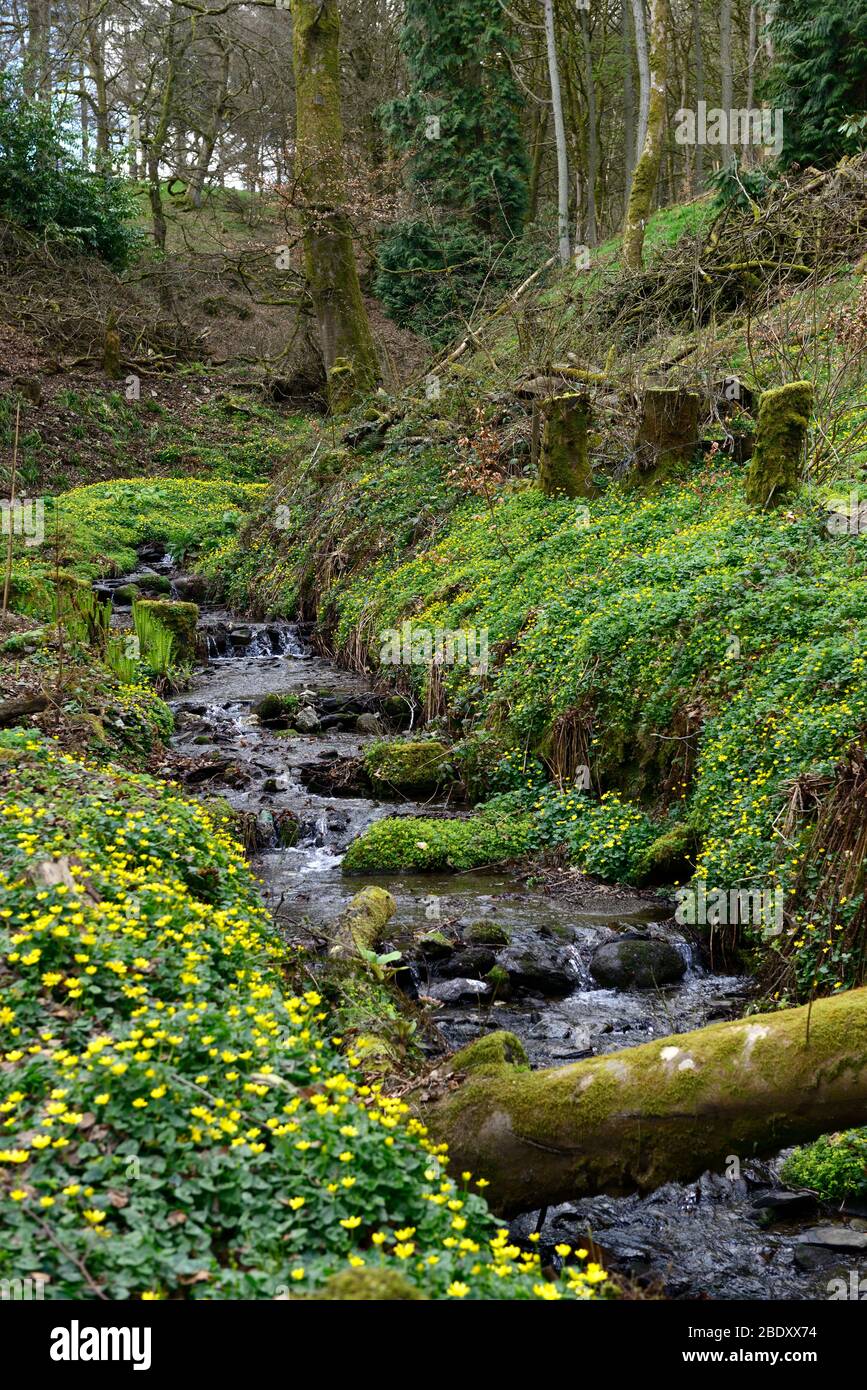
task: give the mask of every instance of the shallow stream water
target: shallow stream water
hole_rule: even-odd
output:
[[[662,902],[588,886],[567,899],[531,889],[509,870],[437,875],[342,876],[341,859],[350,841],[376,818],[392,815],[463,813],[443,802],[378,801],[372,797],[323,791],[323,773],[340,760],[356,757],[371,734],[355,729],[358,708],[381,709],[367,682],[314,655],[297,626],[285,623],[255,623],[203,606],[201,624],[210,659],[197,668],[189,688],[171,701],[176,721],[174,750],[192,760],[214,760],[227,771],[196,782],[199,789],[220,795],[257,818],[261,841],[253,862],[266,901],[288,940],[316,936],[364,883],[380,883],[394,895],[398,910],[389,927],[390,943],[399,947],[432,929],[457,935],[461,927],[484,921],[506,929],[512,949],[555,959],[566,981],[543,993],[528,987],[492,1004],[441,962],[414,964],[410,986],[429,1006],[443,1044],[451,1050],[492,1029],[508,1028],[521,1038],[534,1066],[557,1065],[630,1046],[741,1013],[750,992],[748,979],[710,973],[693,944],[677,929]],[[540,1228],[543,1244],[596,1242],[609,1266],[673,1297],[750,1298],[827,1298],[829,1279],[867,1273],[867,1209],[840,1216],[778,1192],[777,1164],[747,1163],[724,1174],[706,1174],[696,1183],[668,1185],[646,1197],[595,1197],[517,1219],[516,1236]],[[663,990],[600,989],[587,968],[593,949],[625,932],[661,937],[676,945],[687,966],[682,981]],[[305,736],[261,727],[252,709],[270,693],[302,695],[331,726]],[[815,1234],[836,1222],[848,1241],[860,1229],[865,1249],[842,1252],[831,1237]],[[297,841],[282,849],[277,842],[281,814],[298,821]],[[172,573],[168,559],[156,568]]]

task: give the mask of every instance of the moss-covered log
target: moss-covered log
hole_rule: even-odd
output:
[[[346,214],[343,138],[340,98],[340,20],[337,0],[292,0],[293,50],[297,106],[296,174],[304,199],[304,249],[306,274],[317,318],[322,355],[328,379],[331,409],[338,414],[376,386],[379,374],[378,359],[360,287],[350,224]]]
[[[695,455],[698,445],[699,395],[680,388],[648,388],[643,393],[641,418],[636,440],[636,469],[633,480],[643,487],[659,485],[676,475]]]
[[[582,392],[572,392],[551,397],[544,405],[544,425],[539,463],[539,487],[546,496],[584,497],[593,495],[595,489],[592,481],[589,456],[588,433],[590,408],[588,396]]]
[[[396,910],[396,904],[390,893],[380,887],[368,886],[355,895],[339,918],[332,933],[333,941],[329,954],[336,959],[351,960],[358,957],[362,952],[375,950],[382,936],[385,926]]]
[[[810,417],[813,409],[814,389],[810,381],[798,381],[763,393],[760,399],[757,435],[746,483],[747,498],[753,505],[765,507],[783,499],[796,490],[800,483]]]
[[[462,1084],[424,1112],[435,1140],[448,1142],[453,1171],[471,1170],[489,1179],[488,1195],[496,1209],[506,1214],[599,1192],[649,1191],[671,1180],[689,1181],[708,1169],[721,1169],[730,1155],[747,1158],[859,1124],[867,1118],[867,990],[859,989],[799,1008],[718,1024],[558,1069],[530,1072],[520,1042],[507,1032],[489,1035],[452,1058],[451,1072],[466,1074]]]

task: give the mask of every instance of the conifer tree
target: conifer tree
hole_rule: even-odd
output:
[[[777,60],[768,82],[767,95],[784,112],[783,162],[827,166],[867,144],[867,0],[790,0],[776,8],[770,25]],[[848,123],[848,132],[840,131]]]

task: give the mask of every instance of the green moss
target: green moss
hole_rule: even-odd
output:
[[[197,649],[197,629],[199,614],[199,607],[193,603],[144,599],[137,602],[136,611],[147,615],[173,636],[172,658],[175,663],[191,662],[195,660]]]
[[[254,708],[254,712],[261,722],[265,723],[290,719],[297,712],[299,705],[299,698],[293,694],[284,695],[273,693],[265,696]]]
[[[155,594],[170,595],[172,586],[171,581],[167,576],[156,574],[144,574],[137,579],[136,586],[144,594]]]
[[[592,496],[596,491],[591,478],[588,444],[589,399],[585,393],[567,393],[552,398],[543,406],[545,419],[539,463],[539,485],[543,494],[550,497],[563,496],[570,498]]]
[[[807,1188],[817,1193],[824,1200],[838,1202],[848,1199],[862,1200],[867,1198],[867,1129],[855,1129],[822,1137],[810,1145],[797,1149],[786,1161],[781,1171],[782,1181],[793,1188]]]
[[[406,870],[422,872],[446,869],[469,869],[502,862],[524,855],[531,849],[532,823],[530,816],[496,817],[478,815],[466,820],[395,817],[375,822],[365,833],[351,844],[343,862],[344,873],[378,873]]]
[[[502,967],[495,964],[487,973],[485,977],[486,981],[493,987],[495,997],[502,997],[510,992],[510,977],[508,971]]]
[[[671,883],[675,880],[688,880],[692,874],[691,861],[697,849],[697,836],[688,824],[681,822],[674,825],[657,837],[640,858],[637,865],[636,878],[637,883]]]
[[[378,1269],[352,1269],[333,1275],[316,1296],[318,1300],[339,1301],[411,1301],[426,1300],[427,1296],[396,1270]]]
[[[517,1036],[507,1031],[496,1031],[478,1039],[453,1055],[449,1062],[449,1070],[453,1073],[486,1074],[506,1067],[529,1071],[529,1061],[523,1045]]]
[[[466,939],[475,944],[484,944],[507,945],[510,940],[509,930],[504,925],[488,919],[484,919],[473,923],[468,926],[465,933]]]
[[[347,958],[375,950],[383,933],[386,924],[394,913],[396,905],[390,893],[379,887],[369,885],[356,894],[339,918],[335,934],[335,942],[331,949],[331,955]]]
[[[805,447],[814,398],[814,388],[810,381],[799,381],[764,392],[761,397],[755,447],[748,472],[746,488],[747,499],[755,506],[766,507],[783,500],[795,492],[800,484],[805,455]]]
[[[397,739],[376,742],[366,748],[363,757],[365,771],[374,785],[404,791],[421,791],[435,788],[449,779],[450,769],[448,764],[449,748],[438,740],[419,740]]]

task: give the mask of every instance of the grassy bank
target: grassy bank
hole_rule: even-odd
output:
[[[483,1175],[444,1176],[444,1155],[406,1105],[365,1080],[360,1039],[334,1033],[337,1023],[313,977],[276,937],[229,824],[154,779],[81,763],[38,736],[15,730],[0,735],[0,776],[4,805],[0,828],[0,942],[3,1003],[0,1009],[0,1204],[4,1234],[0,1276],[19,1279],[42,1274],[47,1298],[187,1298],[345,1296],[328,1279],[355,1274],[401,1281],[399,1295],[457,1299],[595,1297],[605,1278],[583,1253],[570,1258],[561,1280],[551,1283],[540,1273],[538,1257],[513,1245],[486,1209]]]

